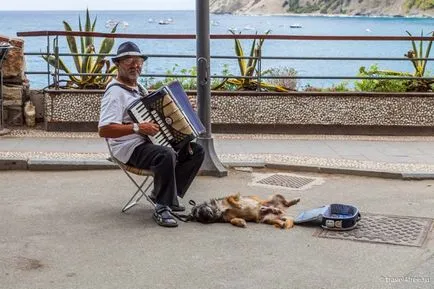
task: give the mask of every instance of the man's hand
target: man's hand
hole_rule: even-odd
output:
[[[159,129],[159,125],[155,123],[151,122],[147,122],[145,123],[140,123],[139,126],[139,132],[143,134],[153,136],[158,133]]]

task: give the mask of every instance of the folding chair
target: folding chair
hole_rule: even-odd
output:
[[[109,150],[110,156],[108,160],[118,165],[118,166],[128,177],[135,185],[137,188],[137,190],[130,199],[125,205],[122,209],[122,212],[125,212],[137,204],[143,196],[155,207],[155,203],[151,200],[148,194],[152,191],[153,187],[153,175],[152,171],[148,170],[141,169],[131,166],[125,164],[115,158],[109,144],[107,138],[106,141]],[[139,186],[137,181],[132,177],[132,174],[145,177]],[[148,183],[144,191],[143,188],[147,182]]]

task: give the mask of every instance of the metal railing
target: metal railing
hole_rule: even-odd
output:
[[[326,62],[337,61],[410,61],[408,57],[349,57],[323,56],[319,57],[289,56],[265,56],[260,54],[256,57],[257,61],[257,72],[255,76],[231,75],[230,78],[241,79],[256,79],[258,84],[258,91],[262,91],[260,85],[262,80],[267,79],[297,79],[352,80],[374,79],[387,80],[413,80],[434,81],[434,77],[398,76],[359,76],[337,75],[315,75],[271,76],[263,75],[262,63],[266,60],[328,61]],[[70,53],[59,52],[59,37],[74,36],[85,36],[111,38],[169,40],[196,40],[196,35],[164,34],[137,34],[86,32],[46,31],[35,31],[31,32],[18,32],[16,36],[23,37],[46,37],[46,52],[26,52],[25,56],[54,56],[58,63],[60,57],[71,56],[97,56],[101,55],[109,57],[115,54],[100,54]],[[232,35],[210,35],[211,40],[250,39],[261,39],[285,41],[358,41],[434,41],[434,37],[412,36],[317,36],[295,35]],[[51,68],[47,61],[46,71],[26,71],[26,75],[47,75],[47,82],[48,86],[53,85],[57,90],[61,81],[61,77],[74,76],[91,76],[108,75],[103,73],[63,73],[57,68]],[[142,77],[163,78],[161,77],[186,78],[193,78],[197,77],[189,74],[152,74],[146,73],[141,75]],[[196,55],[168,54],[146,54],[150,58],[190,58],[194,59]],[[248,59],[253,58],[246,56],[242,57],[232,56],[212,55],[210,59],[234,59],[236,62],[239,58]],[[229,75],[218,75],[214,74],[209,77],[213,78],[226,79]],[[434,58],[413,58],[412,60],[423,60],[428,62],[434,60]],[[50,47],[52,39],[54,44],[52,51]],[[50,77],[54,77],[51,84]],[[361,92],[353,92],[356,94]],[[308,92],[311,94],[315,92]]]

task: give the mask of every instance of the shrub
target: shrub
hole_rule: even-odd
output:
[[[360,91],[377,92],[405,92],[407,89],[408,81],[404,80],[375,79],[363,79],[355,82],[356,90]],[[379,77],[402,76],[411,76],[411,74],[406,74],[406,73],[390,71],[383,70],[379,70],[377,64],[373,64],[368,70],[363,66],[360,68],[358,76],[365,77]]]
[[[157,89],[173,81],[179,81],[184,89],[191,90],[197,89],[197,69],[195,66],[188,69],[184,68],[179,70],[179,65],[175,64],[172,68],[166,71],[167,76],[161,80],[157,80],[152,77],[148,79],[140,79],[140,82],[147,87],[151,89]],[[224,83],[220,80],[212,77],[211,82],[211,89],[214,90],[218,89],[225,90],[233,90],[235,87],[228,83]],[[221,75],[225,76],[230,77],[228,66],[229,65],[225,64],[222,71]],[[177,77],[174,75],[190,75],[194,77]]]
[[[271,68],[263,72],[264,77],[265,76],[280,77],[292,77],[297,76],[297,72],[294,68],[286,67],[279,67],[275,68]],[[279,86],[284,88],[287,90],[295,91],[297,87],[297,79],[293,78],[272,78],[274,79],[270,79],[266,80],[272,85]]]
[[[327,88],[322,91],[337,92],[341,92],[350,91],[350,89],[348,87],[349,84],[348,81],[344,81],[337,84],[333,84],[331,88]]]

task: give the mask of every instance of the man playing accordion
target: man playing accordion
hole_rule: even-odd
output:
[[[146,58],[135,43],[128,41],[123,43],[118,47],[117,54],[112,60],[118,69],[117,77],[111,81],[107,87],[101,102],[101,109],[98,127],[100,136],[108,139],[109,144],[114,156],[120,161],[128,165],[141,169],[151,170],[154,175],[154,189],[151,198],[156,204],[153,218],[159,225],[169,227],[177,227],[177,222],[169,211],[182,211],[186,208],[178,202],[178,196],[182,198],[185,194],[196,175],[204,159],[204,149],[198,144],[189,142],[176,153],[171,147],[162,146],[153,144],[146,136],[155,136],[159,131],[159,125],[153,122],[134,123],[127,111],[129,104],[148,93],[137,81]]]

